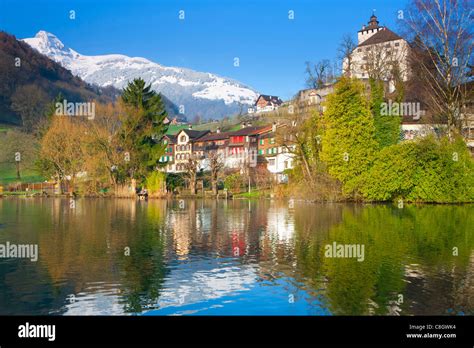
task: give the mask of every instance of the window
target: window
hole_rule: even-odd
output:
[[[274,166],[275,164],[275,159],[269,159],[268,162],[269,166]]]
[[[260,145],[264,145],[264,139],[260,139]]]
[[[258,150],[258,154],[261,155],[265,154],[264,153],[264,151],[265,150],[262,149]]]
[[[284,168],[287,169],[288,167],[288,161],[284,161]]]
[[[184,135],[183,134],[180,138],[180,142],[186,142],[186,136]]]
[[[399,47],[400,45],[400,43],[395,43],[395,47]]]
[[[270,144],[275,144],[275,138],[271,138],[270,140]]]

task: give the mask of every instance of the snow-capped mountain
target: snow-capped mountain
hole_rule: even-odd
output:
[[[238,112],[242,109],[246,111],[248,105],[253,104],[258,96],[256,91],[234,80],[218,76],[214,74],[199,72],[184,68],[172,67],[167,67],[144,58],[128,56],[117,54],[90,56],[83,55],[70,48],[66,47],[55,35],[44,31],[39,31],[34,38],[22,39],[30,46],[51,59],[59,63],[64,67],[87,82],[102,86],[112,86],[121,89],[130,81],[138,77],[143,78],[147,83],[151,83],[153,89],[163,94],[178,106],[183,105],[185,114],[190,118],[197,114],[205,118],[219,118]]]

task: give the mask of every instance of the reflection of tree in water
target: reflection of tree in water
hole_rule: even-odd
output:
[[[144,310],[157,307],[157,302],[163,285],[166,272],[164,263],[165,247],[165,227],[163,217],[165,207],[164,202],[158,202],[161,204],[144,204],[137,207],[137,212],[136,221],[126,220],[121,222],[121,229],[125,228],[129,236],[127,245],[130,249],[130,256],[126,256],[124,252],[120,257],[121,261],[120,264],[123,270],[123,300],[125,312],[139,313]]]
[[[474,235],[472,231],[474,206],[409,206],[400,210],[389,205],[364,207],[359,213],[344,209],[341,223],[331,227],[327,233],[324,227],[317,233],[308,233],[308,225],[296,223],[297,238],[296,249],[300,269],[313,280],[313,287],[322,288],[332,314],[347,315],[389,314],[406,313],[421,314],[446,313],[445,308],[459,308],[453,312],[468,311],[473,312],[472,301],[473,291],[468,289],[472,281],[472,265],[469,261],[474,245]],[[334,258],[324,258],[324,246],[335,241],[339,244],[365,244],[365,260],[359,263],[356,259]],[[459,256],[453,256],[453,246],[459,249]],[[403,303],[398,303],[399,295],[403,295]],[[417,268],[416,274],[410,268]],[[458,296],[462,293],[468,296]]]

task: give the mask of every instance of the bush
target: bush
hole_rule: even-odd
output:
[[[243,180],[244,180],[243,176],[239,173],[235,173],[230,175],[229,175],[225,178],[224,182],[224,186],[225,188],[233,193],[237,193],[241,191],[241,187],[243,186]]]
[[[465,202],[474,202],[474,163],[464,142],[461,138],[451,143],[445,138],[437,141],[433,136],[410,142],[405,142],[387,147],[380,151],[371,169],[359,177],[358,182],[361,193],[366,199],[376,201],[384,201],[400,199],[412,202],[433,202],[442,203]]]
[[[157,196],[161,195],[165,193],[165,189],[166,177],[165,173],[157,171],[154,171],[146,177],[146,187],[150,196]]]

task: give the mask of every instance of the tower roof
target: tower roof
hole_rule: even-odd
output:
[[[368,27],[371,28],[378,28],[379,26],[379,21],[378,21],[376,16],[374,15],[376,14],[372,14],[368,23]]]
[[[374,15],[376,14],[372,14],[367,24],[368,25],[363,25],[361,30],[358,31],[361,32],[372,29],[384,28],[383,27],[379,25],[379,22],[377,16]]]
[[[378,44],[386,42],[399,40],[403,39],[403,38],[387,28],[384,28],[369,38],[358,45],[358,47]]]

